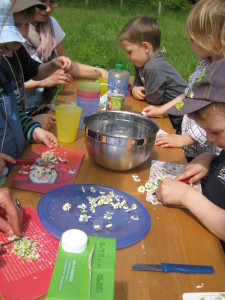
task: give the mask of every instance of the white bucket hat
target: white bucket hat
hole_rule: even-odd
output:
[[[12,42],[16,42],[23,43],[25,42],[25,40],[19,32],[14,23],[13,16],[12,11],[11,13],[12,3],[8,0],[1,0],[0,11],[0,44]]]

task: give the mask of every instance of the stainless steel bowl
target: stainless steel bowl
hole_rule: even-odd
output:
[[[123,171],[132,169],[138,166],[148,159],[154,144],[155,136],[159,129],[158,124],[151,119],[143,116],[139,114],[125,111],[100,111],[98,112],[84,117],[84,134],[85,142],[89,155],[100,165],[110,170]]]

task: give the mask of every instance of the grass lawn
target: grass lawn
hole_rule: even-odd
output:
[[[169,63],[177,69],[186,80],[196,67],[198,59],[192,51],[188,40],[184,33],[184,25],[187,13],[181,12],[174,13],[162,11],[159,17],[156,10],[147,7],[133,8],[124,5],[121,10],[117,7],[108,5],[104,8],[99,6],[95,8],[83,5],[78,5],[72,2],[62,1],[59,7],[55,9],[53,16],[57,19],[66,34],[64,42],[68,55],[72,60],[95,66],[96,65],[103,67],[106,69],[114,68],[115,63],[123,63],[125,69],[130,71],[131,75],[134,75],[134,67],[132,63],[126,59],[126,54],[120,47],[119,43],[117,42],[118,34],[127,21],[138,15],[151,15],[156,17],[162,32],[161,48],[165,47],[166,51],[163,53]]]

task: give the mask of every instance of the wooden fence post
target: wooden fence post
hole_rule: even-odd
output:
[[[162,3],[163,2],[159,0],[158,9],[158,15],[162,14],[161,13]]]

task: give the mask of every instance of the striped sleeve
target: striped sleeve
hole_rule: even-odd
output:
[[[24,133],[25,137],[28,141],[32,141],[32,137],[34,129],[38,127],[42,128],[41,124],[39,122],[35,121],[31,118],[27,116],[27,114],[22,111],[23,110],[19,108],[19,113],[20,119]]]

